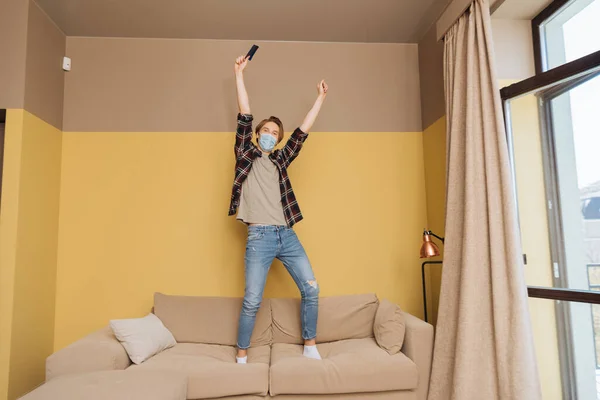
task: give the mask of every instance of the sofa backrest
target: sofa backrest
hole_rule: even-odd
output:
[[[379,302],[375,294],[352,295],[329,297],[320,297],[319,302],[319,310],[317,330],[317,342],[320,343],[340,340],[366,338],[373,337],[373,325]],[[273,343],[302,344],[303,340],[301,332],[300,309],[300,299],[273,298],[270,302],[273,325]]]
[[[171,332],[178,343],[202,343],[235,346],[237,342],[237,330],[242,301],[241,298],[184,296],[174,296],[156,293],[154,297],[154,313]],[[251,346],[268,345],[272,343],[271,312],[269,299],[264,299],[257,315],[255,327],[251,340]]]
[[[242,298],[187,296],[174,296],[156,293],[154,297],[154,313],[172,333],[178,343],[202,343],[235,346],[237,342],[237,330]],[[319,298],[319,310],[317,330],[317,342],[322,343],[340,340],[366,338],[374,337],[373,326],[379,302],[375,294],[361,294]],[[301,331],[300,312],[301,299],[291,298],[264,298],[256,318],[255,328],[251,340],[251,346],[258,346],[276,343],[303,344],[303,340]]]

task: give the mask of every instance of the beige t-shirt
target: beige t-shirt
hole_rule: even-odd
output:
[[[269,159],[268,155],[263,154],[262,157],[258,157],[254,160],[250,171],[242,186],[240,202],[237,219],[249,224],[275,225],[286,226],[287,224],[283,211],[281,200],[281,193],[279,183],[279,172],[275,164]]]

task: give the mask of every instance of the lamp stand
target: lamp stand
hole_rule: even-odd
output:
[[[427,303],[426,285],[425,280],[425,266],[428,264],[443,264],[443,262],[441,261],[426,261],[422,263],[422,280],[423,292],[424,314],[424,318],[425,322],[428,322]]]

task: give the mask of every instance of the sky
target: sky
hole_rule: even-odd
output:
[[[578,186],[582,188],[600,180],[600,75],[570,91],[571,106],[578,178]],[[563,25],[566,60],[568,62],[600,50],[600,0],[595,0]]]

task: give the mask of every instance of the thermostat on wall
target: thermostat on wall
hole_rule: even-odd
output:
[[[65,56],[63,59],[63,65],[62,67],[64,71],[70,71],[71,69],[71,60],[70,58]]]

